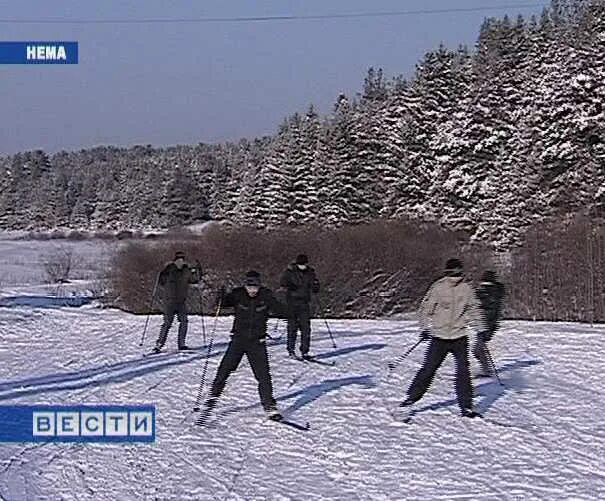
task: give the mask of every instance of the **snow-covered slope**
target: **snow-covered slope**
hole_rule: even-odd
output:
[[[292,420],[311,423],[307,432],[267,422],[258,403],[257,388],[246,361],[231,378],[217,412],[206,429],[194,426],[193,406],[205,358],[205,348],[193,354],[168,353],[142,359],[138,343],[146,317],[90,307],[51,309],[23,307],[0,308],[0,403],[157,403],[157,442],[152,445],[49,444],[0,444],[0,497],[7,500],[199,500],[228,499],[255,500],[530,499],[602,499],[605,493],[603,402],[602,376],[605,328],[574,324],[507,322],[492,346],[505,388],[490,380],[476,380],[476,407],[487,416],[483,421],[458,418],[453,387],[453,363],[448,358],[411,425],[393,426],[390,410],[400,399],[423,357],[424,344],[402,363],[388,382],[386,364],[417,340],[415,322],[377,321],[331,321],[338,347],[333,349],[323,322],[315,319],[313,349],[324,361],[335,361],[337,366],[308,365],[285,358],[284,338],[270,347],[276,397],[282,410]],[[210,380],[226,345],[229,317],[218,321],[215,347],[209,361]],[[201,318],[193,317],[188,344],[201,347]],[[160,317],[151,318],[148,347],[158,332]],[[175,332],[170,333],[170,350],[175,346]],[[205,318],[208,335],[214,320]],[[275,333],[284,332],[282,322]]]

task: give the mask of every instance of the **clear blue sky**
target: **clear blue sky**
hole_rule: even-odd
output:
[[[81,149],[101,144],[125,145],[142,144],[163,145],[221,141],[272,134],[285,115],[306,109],[312,102],[322,114],[330,111],[339,92],[353,95],[360,90],[368,67],[381,67],[388,77],[398,74],[410,75],[422,54],[442,42],[453,48],[461,43],[474,44],[483,17],[540,13],[540,6],[474,12],[349,19],[280,21],[245,23],[81,25],[0,24],[0,40],[78,40],[80,64],[72,66],[0,66],[0,108],[1,112],[0,155],[38,147],[49,151]],[[0,19],[114,19],[169,18],[333,14],[385,11],[479,7],[529,3],[533,0],[319,0],[289,1],[285,0],[225,1],[105,0],[101,1],[57,0],[50,2],[23,0],[2,3]]]

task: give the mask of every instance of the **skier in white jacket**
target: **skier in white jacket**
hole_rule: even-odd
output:
[[[462,262],[458,259],[451,259],[446,262],[445,276],[434,283],[423,298],[419,312],[422,330],[421,338],[430,342],[423,365],[414,378],[408,390],[408,397],[399,407],[410,410],[413,403],[419,401],[428,389],[436,372],[449,352],[453,353],[456,363],[456,394],[462,417],[476,417],[480,415],[473,410],[472,399],[473,398],[469,363],[468,327],[476,327],[480,319],[479,303],[472,286],[464,280]]]

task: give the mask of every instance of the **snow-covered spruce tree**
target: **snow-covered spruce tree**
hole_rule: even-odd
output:
[[[291,131],[293,135],[292,142],[293,149],[291,151],[293,171],[289,213],[286,222],[292,226],[307,225],[316,222],[316,216],[319,205],[318,191],[319,185],[316,171],[321,127],[318,116],[313,107],[311,106],[297,128]]]
[[[491,22],[478,49],[478,63],[475,67],[475,81],[477,86],[476,103],[476,144],[471,158],[482,170],[482,183],[477,202],[477,213],[472,216],[477,223],[473,237],[480,240],[488,240],[497,246],[507,245],[517,239],[531,221],[530,200],[539,179],[536,161],[537,153],[533,151],[532,127],[524,121],[530,116],[535,97],[526,88],[527,82],[532,76],[530,52],[531,42],[524,18],[519,16],[514,24],[506,17],[500,22]]]
[[[17,205],[18,197],[18,185],[15,176],[15,172],[14,157],[6,157],[0,160],[0,228],[5,229],[12,229],[15,225],[19,209]]]
[[[466,47],[460,47],[456,52],[451,51],[442,55],[444,68],[449,75],[441,92],[449,96],[451,103],[429,144],[429,150],[434,157],[434,181],[428,188],[427,194],[429,207],[433,209],[426,212],[434,219],[439,219],[449,226],[471,232],[474,222],[473,215],[476,210],[479,192],[484,173],[481,168],[481,164],[472,161],[474,143],[471,131],[473,124],[472,102],[474,97],[472,91],[473,76],[471,55]]]
[[[171,174],[165,186],[165,193],[162,208],[164,223],[167,227],[176,227],[191,224],[194,220],[194,212],[196,204],[194,185],[190,174],[185,168],[176,163],[171,171]]]
[[[248,224],[260,227],[273,227],[283,225],[287,223],[291,203],[294,169],[292,156],[296,146],[297,137],[300,133],[300,115],[295,115],[286,119],[281,125],[278,133],[272,143],[266,156],[261,165],[258,173],[255,177],[251,194],[252,198],[248,201],[250,205],[250,211],[253,217]]]
[[[413,134],[413,124],[412,115],[418,102],[410,89],[410,84],[401,77],[396,77],[393,81],[384,112],[384,124],[386,140],[382,152],[384,159],[384,176],[382,180],[384,191],[379,216],[383,218],[396,218],[417,214],[419,205],[425,201],[426,179],[420,170],[412,161],[407,148],[411,144],[410,139]]]
[[[442,167],[431,148],[431,143],[447,119],[456,110],[459,97],[452,75],[454,53],[440,46],[438,50],[427,53],[417,67],[415,75],[406,94],[406,113],[401,129],[403,141],[405,148],[403,168],[411,178],[414,186],[418,186],[421,196],[419,200],[402,198],[397,205],[411,208],[411,217],[434,218],[443,211],[435,194],[438,189],[435,179],[443,178]],[[399,215],[404,211],[398,210]]]
[[[380,215],[385,216],[385,194],[389,185],[397,177],[400,154],[396,151],[399,142],[395,135],[399,132],[398,123],[386,121],[393,118],[386,113],[390,102],[390,94],[388,86],[383,77],[382,70],[375,70],[370,68],[364,82],[363,91],[361,95],[352,132],[356,156],[352,159],[354,167],[355,177],[352,181],[361,197],[359,206],[361,211],[356,218],[356,222],[371,221]]]
[[[221,148],[217,157],[217,160],[212,170],[212,184],[210,192],[210,201],[209,216],[213,219],[222,220],[226,218],[228,213],[232,210],[234,197],[234,186],[235,182],[232,173],[227,157],[226,151]]]
[[[334,152],[332,148],[333,141],[332,137],[333,131],[331,122],[327,117],[322,122],[318,142],[314,170],[317,187],[316,191],[318,204],[314,214],[316,220],[319,225],[326,227],[334,227],[339,225],[341,218],[337,216],[339,213],[336,208],[335,202],[332,198],[334,191],[333,181],[335,168],[334,156]]]
[[[569,173],[567,184],[585,188],[579,194],[578,204],[588,204],[596,209],[595,214],[604,207],[605,193],[605,21],[605,1],[593,1],[584,2],[576,7],[575,42],[577,57],[571,62],[576,74],[573,84],[576,104],[572,127],[579,158],[578,169]]]
[[[341,94],[336,102],[333,114],[329,122],[329,132],[324,138],[329,140],[330,155],[321,155],[329,163],[325,166],[329,179],[329,185],[322,187],[319,194],[320,200],[324,200],[319,216],[323,224],[327,226],[340,226],[346,223],[354,223],[359,221],[359,217],[365,213],[364,200],[357,184],[354,160],[356,153],[353,132],[355,121],[355,103],[351,104],[345,95]]]
[[[94,167],[99,173],[97,180],[97,200],[94,211],[91,216],[91,221],[95,228],[113,230],[122,229],[121,219],[126,210],[124,196],[123,198],[124,186],[128,183],[127,174],[117,163],[113,161],[116,152],[101,151],[97,151],[98,155],[93,159]]]

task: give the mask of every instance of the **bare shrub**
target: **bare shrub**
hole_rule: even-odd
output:
[[[115,236],[118,240],[122,240],[131,239],[133,238],[134,234],[132,231],[128,230],[123,230],[118,232]]]
[[[85,240],[89,238],[89,234],[85,231],[73,230],[68,233],[65,238],[68,240],[73,241],[81,241]]]
[[[66,235],[64,231],[60,230],[53,230],[49,235],[49,239],[54,240],[65,239]]]
[[[111,240],[115,239],[115,234],[109,231],[104,230],[102,231],[95,231],[93,235],[93,238],[103,240]]]
[[[206,312],[212,306],[216,289],[223,284],[229,287],[241,284],[243,274],[251,268],[262,272],[264,283],[276,290],[279,286],[279,279],[287,265],[300,253],[307,253],[323,285],[318,297],[323,314],[345,317],[377,316],[413,310],[432,281],[439,277],[445,261],[450,257],[457,256],[470,263],[486,264],[485,257],[473,257],[488,252],[478,246],[469,247],[467,235],[446,230],[436,225],[402,221],[378,221],[371,224],[346,227],[334,230],[320,230],[313,228],[283,228],[266,232],[244,227],[213,226],[194,238],[189,235],[181,235],[181,239],[130,242],[117,252],[112,265],[112,292],[117,305],[130,311],[147,312],[157,273],[173,258],[175,250],[184,250],[189,261],[200,260],[205,272],[203,292],[191,294],[190,311],[199,312],[202,306]]]
[[[68,283],[70,275],[76,263],[72,248],[61,246],[51,251],[49,255],[44,259],[43,264],[46,275],[49,283]]]
[[[511,273],[506,278],[509,285],[509,307],[511,316],[524,319],[599,322],[605,321],[605,224],[583,216],[578,216],[570,221],[555,220],[530,228],[521,247],[513,251]]]

